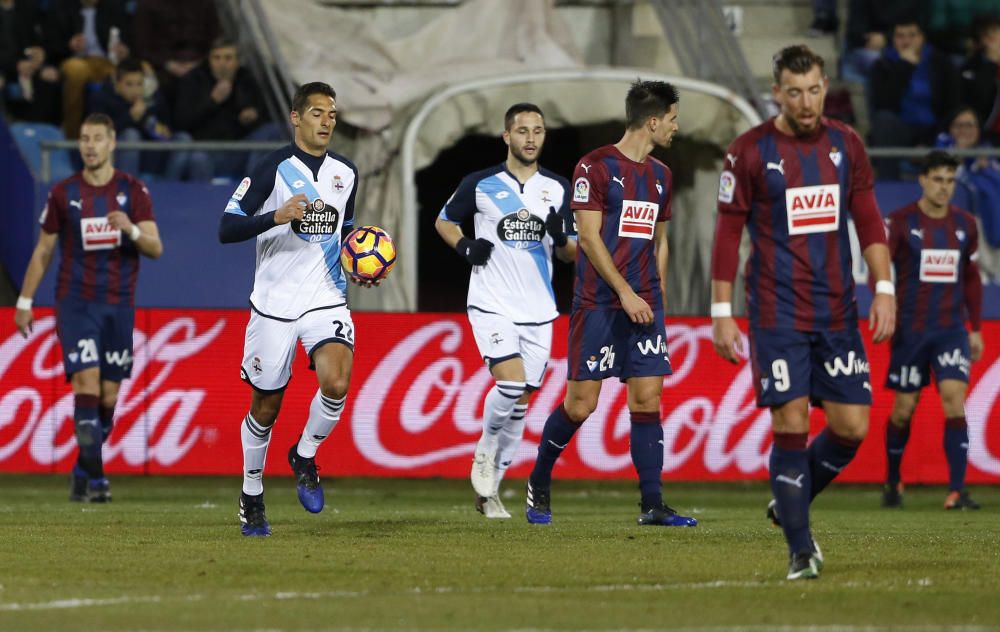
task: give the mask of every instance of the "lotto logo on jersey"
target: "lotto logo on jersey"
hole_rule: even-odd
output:
[[[106,217],[81,218],[81,230],[83,249],[87,251],[110,249],[120,246],[122,233],[109,224]]]
[[[953,249],[921,249],[921,255],[919,277],[920,281],[932,283],[957,283],[960,257],[960,251]]]
[[[652,239],[654,231],[654,227],[659,208],[658,204],[646,201],[623,200],[618,233],[620,237]]]
[[[837,230],[839,223],[840,201],[840,189],[839,184],[788,188],[785,192],[788,229],[790,235],[810,234]]]

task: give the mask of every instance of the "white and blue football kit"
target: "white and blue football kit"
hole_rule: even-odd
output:
[[[241,373],[242,378],[260,391],[283,390],[290,378],[296,338],[300,340],[309,356],[322,344],[335,341],[354,349],[353,323],[346,305],[346,278],[340,263],[341,237],[352,228],[358,169],[346,158],[330,152],[322,156],[312,156],[292,144],[266,156],[240,184],[228,202],[224,213],[250,217],[271,214],[296,194],[305,194],[308,200],[303,219],[271,227],[256,236],[256,265],[253,290],[250,297],[251,317],[247,330]]]
[[[466,176],[440,213],[440,218],[458,224],[473,218],[476,238],[485,238],[495,245],[486,265],[473,266],[468,293],[469,317],[481,355],[492,365],[513,357],[521,357],[524,363],[527,384],[536,388],[540,385],[550,352],[552,323],[558,315],[552,283],[552,240],[546,232],[545,219],[553,207],[563,219],[565,232],[573,239],[576,233],[569,205],[569,184],[567,180],[543,168],[522,184],[502,164]]]

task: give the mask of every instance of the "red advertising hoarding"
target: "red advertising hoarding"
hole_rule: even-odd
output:
[[[357,345],[351,388],[342,420],[322,448],[318,460],[328,476],[466,477],[480,429],[482,401],[493,381],[480,359],[465,315],[355,313]],[[191,310],[139,309],[136,316],[134,378],[122,384],[113,436],[105,446],[106,471],[166,474],[237,474],[241,471],[240,424],[249,407],[250,389],[238,379],[247,312],[240,310]],[[665,478],[676,480],[726,480],[765,479],[770,443],[769,413],[754,406],[749,364],[732,365],[718,358],[712,349],[710,321],[703,318],[671,318],[667,329],[674,375],[665,379],[663,415],[665,434]],[[52,310],[37,309],[33,334],[26,340],[14,330],[12,309],[0,309],[0,472],[69,471],[75,452],[72,417],[73,399],[64,377]],[[604,383],[599,406],[558,462],[555,477],[593,479],[634,478],[629,452],[629,422],[624,385],[610,379]],[[986,322],[983,333],[987,344],[983,360],[973,365],[967,410],[970,438],[968,481],[975,483],[1000,481],[1000,323]],[[943,414],[932,387],[926,391],[917,413],[903,469],[904,481],[942,484],[948,477],[942,448]],[[888,362],[888,347],[867,341],[875,394],[870,433],[855,460],[838,480],[875,483],[884,477],[884,429],[893,396],[881,387]],[[528,409],[526,437],[509,475],[527,476],[547,414],[561,401],[565,387],[567,319],[557,320],[547,378]],[[284,449],[299,437],[317,383],[300,352],[273,436],[268,474],[287,474]],[[823,412],[813,413],[813,433],[822,429]]]

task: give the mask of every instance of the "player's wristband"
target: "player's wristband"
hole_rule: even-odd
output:
[[[16,301],[16,309],[21,310],[31,310],[33,303],[33,299],[22,296],[19,296]]]
[[[710,314],[712,318],[732,317],[732,304],[729,302],[721,302],[717,303],[712,303],[710,307]]]
[[[138,240],[142,234],[140,229],[137,225],[133,224],[129,232],[129,238],[133,241]]]
[[[895,296],[895,288],[894,284],[890,281],[886,280],[876,281],[875,288],[875,294],[883,294],[891,296]]]

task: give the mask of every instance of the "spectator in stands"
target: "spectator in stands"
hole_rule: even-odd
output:
[[[970,45],[974,46],[978,22],[987,16],[1000,13],[1000,0],[933,0],[930,21],[926,23],[930,39],[938,49],[955,57],[959,61],[969,53]]]
[[[59,77],[57,69],[45,63],[47,54],[41,44],[41,31],[34,0],[0,0],[0,102],[0,110],[6,110],[14,119],[36,122],[59,123]]]
[[[830,34],[835,34],[839,25],[839,21],[837,15],[837,4],[836,0],[812,0],[814,16],[813,21],[808,31],[809,35],[815,37]]]
[[[973,108],[976,116],[983,124],[983,131],[986,137],[994,141],[1000,138],[1000,98],[1000,35],[1000,16],[988,16],[977,22],[975,32],[975,47],[973,52],[961,67],[962,90],[963,100]]]
[[[153,71],[134,56],[121,61],[116,68],[113,79],[109,78],[91,100],[91,112],[109,115],[114,124],[117,141],[190,141],[192,136],[183,132],[174,133],[168,125],[169,117],[167,106],[158,90],[147,94],[147,74]],[[184,177],[191,153],[182,151],[141,153],[136,150],[119,150],[115,152],[115,163],[121,169],[131,174],[145,173],[162,174],[168,180],[179,180]],[[192,179],[211,178],[211,173],[192,174]]]
[[[921,23],[930,18],[930,0],[851,0],[848,8],[845,51],[841,61],[841,75],[844,80],[861,83],[865,86],[867,95],[867,86],[872,67],[882,54],[888,43],[888,38],[894,24],[905,16],[915,16]]]
[[[934,49],[926,42],[922,28],[914,18],[902,18],[893,28],[892,46],[887,49],[873,67],[869,86],[871,105],[873,112],[870,139],[872,145],[879,147],[904,147],[933,144],[935,138],[949,115],[958,105],[960,82],[959,76],[948,56]],[[875,161],[881,179],[899,179],[899,162],[894,159]]]
[[[1000,247],[1000,161],[993,157],[964,157],[956,173],[957,184],[968,188],[972,194],[973,208],[967,209],[977,215],[980,221],[980,233],[988,244],[994,248]],[[974,107],[964,106],[958,109],[950,121],[948,131],[938,136],[937,147],[949,149],[989,148],[991,144],[981,138],[980,130],[981,126]],[[991,270],[996,267],[988,262],[986,269]]]
[[[195,140],[233,141],[238,140],[277,140],[282,138],[280,130],[274,123],[267,120],[259,89],[248,70],[240,66],[238,46],[234,41],[220,37],[212,45],[207,62],[192,70],[179,81],[176,99],[175,122],[178,129],[189,132]],[[192,160],[199,172],[211,167],[214,177],[237,178],[248,172],[248,155],[244,152],[192,152]]]
[[[173,95],[177,81],[204,61],[212,43],[220,34],[219,17],[214,3],[203,0],[138,0],[134,24],[134,38],[137,56],[153,64],[156,70],[161,89],[169,96]]]
[[[49,12],[45,31],[46,49],[54,64],[59,64],[63,79],[63,130],[67,138],[76,138],[84,115],[85,93],[88,83],[103,81],[112,74],[116,63],[130,55],[130,22],[124,0],[57,0]]]

